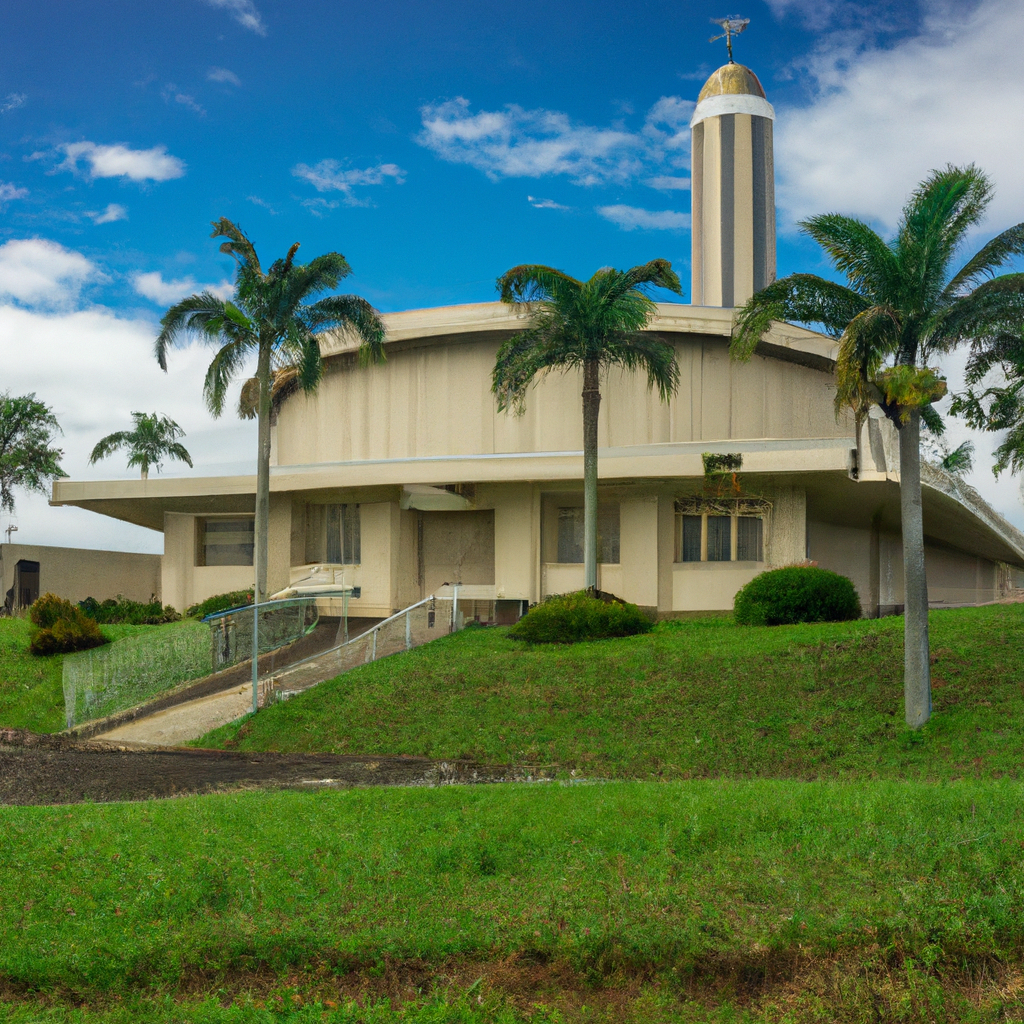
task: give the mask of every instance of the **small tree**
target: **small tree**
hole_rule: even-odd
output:
[[[646,291],[653,284],[681,295],[680,282],[669,261],[661,259],[624,271],[603,267],[585,283],[544,265],[525,265],[512,268],[497,280],[502,301],[522,307],[529,316],[529,326],[501,345],[492,376],[492,389],[497,397],[499,411],[524,412],[527,390],[538,376],[552,369],[582,371],[584,482],[584,564],[585,588],[597,589],[597,519],[598,425],[601,375],[611,366],[646,371],[649,387],[656,387],[663,401],[676,391],[679,373],[674,348],[645,331],[657,309]]]
[[[184,431],[172,420],[165,416],[159,418],[157,413],[147,414],[140,412],[131,413],[135,425],[133,430],[114,432],[101,439],[94,448],[88,461],[93,464],[122,448],[128,449],[128,467],[140,467],[142,480],[148,479],[149,466],[154,466],[159,473],[162,468],[161,459],[167,458],[185,462],[191,469],[193,464],[189,453],[176,439],[184,436]]]
[[[12,513],[15,508],[13,490],[17,487],[47,495],[53,480],[67,475],[58,464],[64,453],[61,449],[53,447],[52,442],[61,429],[52,411],[32,393],[12,398],[8,391],[0,394],[0,509]]]

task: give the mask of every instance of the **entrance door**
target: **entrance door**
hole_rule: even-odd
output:
[[[39,585],[40,563],[23,559],[18,561],[15,566],[14,579],[14,591],[15,605],[20,608],[26,608],[33,604],[39,597]]]
[[[494,555],[494,510],[485,511],[420,512],[420,570],[421,592],[424,597],[446,583],[495,585]]]

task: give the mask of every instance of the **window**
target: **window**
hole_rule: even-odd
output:
[[[764,518],[770,508],[769,503],[755,499],[741,499],[734,502],[715,501],[706,503],[699,498],[676,502],[676,562],[691,562],[764,561],[763,546]],[[730,506],[735,510],[730,513]]]
[[[562,507],[558,509],[557,528],[557,562],[562,563],[582,563],[584,559],[584,507]],[[598,506],[598,562],[604,564],[619,564],[619,509],[617,505]]]
[[[221,518],[197,519],[198,540],[196,565],[205,566],[253,566],[254,536],[254,517]]]
[[[311,505],[307,505],[305,551],[306,564],[321,562],[332,564],[356,565],[360,563],[361,555],[360,520],[360,506],[356,504]]]

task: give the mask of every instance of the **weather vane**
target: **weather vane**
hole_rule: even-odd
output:
[[[713,37],[708,41],[713,42],[725,38],[727,46],[729,63],[733,63],[732,38],[745,30],[750,23],[750,19],[737,16],[728,16],[722,19],[711,19],[712,23],[717,24],[724,30],[722,34]]]

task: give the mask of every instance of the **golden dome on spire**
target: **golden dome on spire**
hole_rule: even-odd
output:
[[[725,95],[750,95],[766,98],[765,92],[757,76],[748,68],[740,64],[731,62],[721,67],[710,76],[699,94],[698,103],[711,97]]]

